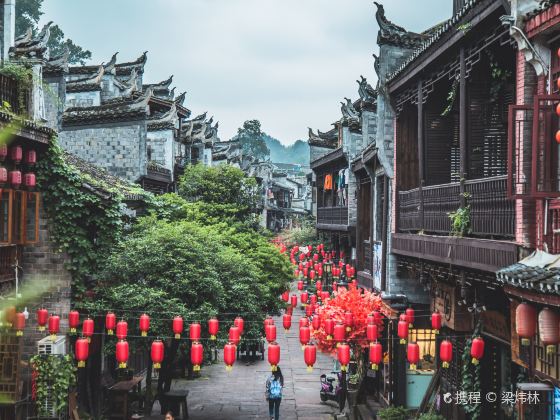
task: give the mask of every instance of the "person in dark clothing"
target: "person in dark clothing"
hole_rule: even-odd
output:
[[[271,420],[279,420],[279,409],[282,397],[282,392],[284,384],[284,379],[280,367],[277,367],[270,377],[266,380],[266,398],[269,403],[269,413]]]

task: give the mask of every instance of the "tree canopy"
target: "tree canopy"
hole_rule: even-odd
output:
[[[265,135],[261,129],[261,123],[257,120],[244,121],[243,127],[238,129],[237,137],[244,153],[255,157],[258,159],[263,160],[270,155],[270,151],[265,142]]]
[[[77,45],[70,39],[65,39],[65,35],[61,28],[57,25],[53,25],[50,29],[51,35],[48,44],[51,51],[51,56],[55,56],[63,54],[66,48],[69,52],[69,58],[68,60],[70,64],[83,64],[91,58],[91,52]],[[36,33],[38,22],[43,14],[42,7],[44,0],[17,0],[16,5],[16,19],[15,26],[16,36],[24,34],[30,26]]]

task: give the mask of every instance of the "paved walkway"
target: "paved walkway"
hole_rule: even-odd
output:
[[[221,419],[233,420],[242,419],[268,419],[268,406],[264,394],[266,378],[270,375],[270,366],[266,359],[256,361],[254,365],[246,366],[244,362],[237,361],[231,372],[226,372],[221,353],[218,357],[220,363],[210,366],[202,366],[201,378],[192,381],[176,380],[171,389],[189,389],[188,399],[190,419],[202,419],[206,420]],[[303,313],[300,309],[295,309],[292,319],[292,327],[288,333],[284,333],[281,316],[275,319],[277,330],[277,341],[281,347],[281,357],[280,366],[284,376],[285,382],[280,412],[280,419],[316,420],[333,418],[333,414],[338,413],[338,406],[333,402],[321,403],[319,396],[320,384],[319,378],[321,374],[330,372],[333,366],[333,359],[317,351],[317,362],[312,373],[307,373],[299,338],[299,320]]]

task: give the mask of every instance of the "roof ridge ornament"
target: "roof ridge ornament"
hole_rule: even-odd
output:
[[[385,13],[384,6],[376,1],[373,2],[377,7],[376,15],[375,16],[379,26],[379,29],[377,42],[379,45],[386,44],[391,44],[403,46],[410,48],[419,44],[426,36],[424,35],[408,31],[404,28],[395,24],[387,19]]]
[[[109,75],[109,73],[113,73],[115,72],[115,68],[117,57],[117,56],[119,53],[120,52],[115,52],[112,56],[109,62],[105,66],[105,70]]]
[[[361,100],[365,102],[374,103],[377,97],[377,91],[373,89],[371,85],[368,83],[366,78],[362,75],[360,75],[361,80],[355,80],[359,85],[358,92]]]
[[[175,104],[182,106],[185,100],[187,91],[184,91],[178,96],[174,99]]]

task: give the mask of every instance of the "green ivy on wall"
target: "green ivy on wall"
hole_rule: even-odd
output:
[[[109,197],[102,197],[94,191],[84,188],[85,178],[76,168],[65,162],[63,152],[54,137],[48,150],[37,166],[38,188],[42,191],[43,205],[49,220],[49,234],[58,247],[60,252],[66,252],[70,260],[67,267],[72,275],[75,295],[84,292],[87,279],[94,277],[100,264],[107,256],[110,250],[120,239],[123,228],[121,208],[123,200],[122,194],[114,190]]]
[[[52,413],[46,407],[53,407],[57,413],[62,413],[68,405],[68,390],[76,384],[76,368],[70,356],[48,355],[35,355],[30,360],[31,364],[34,371],[36,400],[39,416],[50,417]]]
[[[470,349],[472,344],[472,340],[480,335],[481,324],[479,320],[472,334],[472,336],[466,340],[462,357],[461,391],[468,393],[471,392],[480,392],[481,390],[480,374],[481,368],[481,364],[474,365],[471,360]],[[469,419],[476,420],[480,418],[481,404],[471,403],[462,406]]]

